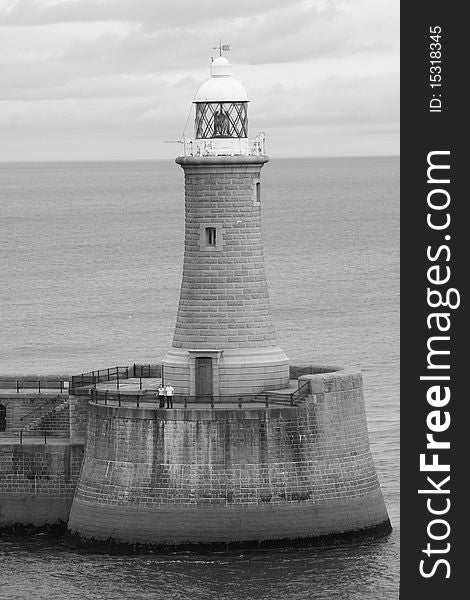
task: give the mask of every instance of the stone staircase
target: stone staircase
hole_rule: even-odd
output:
[[[41,399],[42,400],[42,404],[35,406],[26,413],[21,416],[21,414],[14,416],[11,423],[9,425],[8,431],[13,435],[17,434],[22,430],[28,429],[31,424],[35,424],[39,422],[41,418],[52,410],[57,406],[63,403],[67,396],[57,395],[48,395]]]
[[[32,419],[22,428],[23,436],[27,436],[31,437],[35,435],[41,436],[46,431],[48,437],[68,437],[70,432],[69,398],[66,400],[49,408],[46,412]]]

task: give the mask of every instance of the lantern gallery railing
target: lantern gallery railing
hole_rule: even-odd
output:
[[[237,138],[225,137],[205,139],[191,139],[185,138],[183,141],[184,156],[235,156],[239,155],[252,156],[258,156],[265,155],[265,137],[264,133],[258,133],[255,138]]]

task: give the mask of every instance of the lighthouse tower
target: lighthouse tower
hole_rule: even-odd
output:
[[[264,135],[260,134],[250,140],[248,136],[248,95],[242,84],[231,76],[230,62],[220,55],[211,63],[211,76],[199,89],[195,97],[195,139],[185,143],[183,155],[175,160],[183,168],[185,176],[185,250],[180,297],[172,346],[163,361],[164,378],[174,386],[176,393],[192,396],[226,396],[258,393],[263,391],[287,388],[289,380],[289,367],[287,357],[277,342],[273,325],[264,265],[261,225],[262,196],[261,169],[269,159],[264,152]]]
[[[127,390],[116,393],[120,381],[105,381],[93,390],[88,407],[85,455],[70,514],[68,530],[80,540],[108,544],[115,543],[167,549],[210,546],[219,549],[269,546],[322,536],[365,531],[390,532],[390,523],[370,451],[361,372],[327,365],[290,365],[275,338],[264,269],[261,230],[261,170],[266,161],[263,136],[248,138],[247,95],[242,85],[231,76],[229,62],[220,56],[212,62],[211,77],[196,94],[195,139],[185,145],[185,154],[175,159],[185,172],[185,248],[181,292],[172,347],[163,360],[163,378],[175,388],[174,406],[160,409],[142,387],[142,379],[128,382]],[[221,402],[207,401],[206,396],[220,398]]]

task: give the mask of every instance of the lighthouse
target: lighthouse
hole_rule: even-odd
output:
[[[69,531],[82,542],[129,545],[133,548],[257,548],[315,539],[319,537],[372,531],[387,534],[391,527],[370,450],[361,373],[354,369],[315,364],[290,365],[275,336],[264,267],[261,228],[262,195],[261,169],[269,160],[265,153],[264,135],[248,136],[248,96],[243,86],[231,75],[230,63],[221,55],[211,63],[211,76],[199,89],[195,97],[195,137],[185,143],[183,154],[176,159],[185,174],[185,249],[180,297],[172,346],[162,361],[163,379],[174,387],[176,394],[167,409],[155,406],[155,378],[128,380],[125,391],[108,378],[89,392],[84,458],[68,522]]]
[[[172,346],[163,360],[164,379],[174,386],[176,394],[200,397],[252,394],[285,388],[289,385],[289,360],[277,342],[272,317],[264,264],[261,219],[263,201],[261,169],[269,160],[265,153],[265,141],[263,133],[250,138],[248,131],[248,95],[242,84],[232,76],[230,63],[223,55],[212,60],[210,78],[201,85],[194,98],[195,110],[194,140],[185,141],[183,154],[175,160],[183,168],[185,179],[185,234],[182,282]]]

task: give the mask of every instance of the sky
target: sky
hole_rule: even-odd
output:
[[[166,159],[178,155],[178,144],[164,143],[193,135],[194,109],[190,115],[194,93],[209,75],[210,59],[219,40],[231,46],[229,57],[234,77],[242,81],[249,94],[249,135],[254,137],[259,130],[266,133],[267,154],[276,157],[399,155],[399,0],[0,0],[0,161]]]

